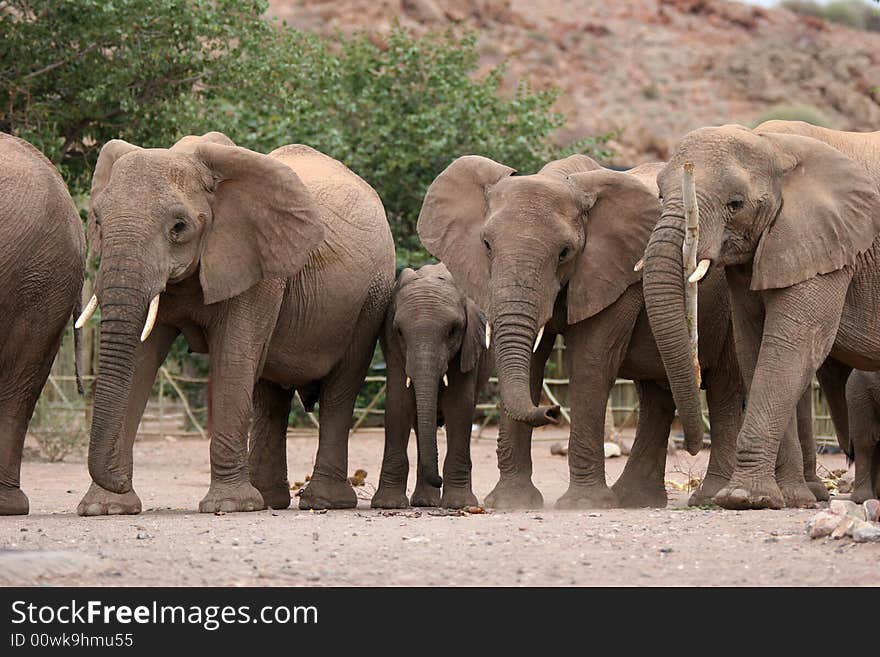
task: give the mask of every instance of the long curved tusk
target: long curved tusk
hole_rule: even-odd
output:
[[[145,342],[150,335],[154,327],[158,311],[160,294],[156,294],[151,301],[149,307],[144,327],[140,338],[141,342]]]
[[[485,328],[485,345],[488,350],[490,348],[491,334],[491,328],[489,323],[487,320]]]
[[[533,348],[533,352],[536,352],[540,344],[544,331],[545,326],[542,326],[537,335]]]
[[[444,374],[443,377],[443,382],[444,386],[448,387],[449,383],[448,378],[446,374]]]
[[[688,283],[693,283],[698,282],[703,279],[711,263],[710,259],[701,259],[694,271],[688,278]]]
[[[406,388],[409,388],[411,384],[411,379],[408,375],[405,382]]]
[[[98,306],[98,300],[96,295],[92,295],[92,296],[85,308],[75,323],[75,329],[81,329],[94,313]]]
[[[634,272],[639,272],[643,269],[644,263],[644,259],[639,259],[635,265],[633,269]]]

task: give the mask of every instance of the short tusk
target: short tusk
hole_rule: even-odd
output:
[[[92,295],[92,296],[85,308],[75,323],[75,329],[81,329],[94,313],[98,306],[98,300],[96,295]]]
[[[151,301],[149,307],[144,327],[140,338],[141,342],[146,341],[150,335],[154,327],[158,311],[160,294],[156,294]]]
[[[448,387],[449,385],[448,377],[445,373],[443,376],[443,382],[444,386]]]
[[[687,282],[692,283],[698,282],[703,279],[711,263],[710,259],[702,259],[698,264],[693,273],[689,277]]]
[[[644,260],[643,259],[639,259],[635,265],[633,269],[634,272],[640,272],[643,268],[644,264]]]
[[[408,376],[407,375],[405,382],[406,388],[409,388],[411,384],[411,378]]]
[[[544,333],[544,326],[542,326],[537,335],[533,348],[533,352],[537,351],[538,348]]]
[[[487,320],[485,328],[485,345],[488,350],[490,348],[491,334],[491,328],[489,323]]]

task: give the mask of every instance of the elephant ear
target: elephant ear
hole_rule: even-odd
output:
[[[601,165],[591,158],[582,154],[575,154],[568,157],[547,163],[538,173],[541,175],[547,175],[559,178],[564,179],[573,174],[592,171],[602,169]]]
[[[101,149],[92,178],[90,197],[90,210],[88,215],[87,234],[89,245],[89,249],[92,255],[99,255],[101,246],[100,231],[95,220],[95,216],[92,210],[96,201],[108,183],[111,175],[112,169],[116,161],[124,155],[132,151],[141,150],[139,147],[119,139],[115,139],[107,142]]]
[[[823,142],[809,137],[786,134],[762,133],[762,137],[771,142],[780,154],[778,164],[782,177],[782,204],[777,216],[764,231],[757,246],[753,263],[751,289],[758,290],[788,287],[818,275],[832,272],[855,264],[858,256],[869,248],[880,231],[880,190],[863,165]]]
[[[172,146],[170,150],[192,153],[200,144],[207,143],[212,143],[229,146],[234,146],[236,145],[231,139],[221,132],[215,131],[211,131],[202,135],[188,135],[181,138]]]
[[[238,295],[265,278],[289,278],[298,274],[307,261],[310,254],[324,239],[324,225],[311,194],[293,170],[278,159],[242,148],[214,143],[201,143],[193,153],[213,174],[216,185],[212,207],[212,217],[203,237],[200,267],[200,277],[205,303],[212,304]]]
[[[418,219],[417,230],[421,240],[430,253],[446,264],[457,283],[469,297],[477,301],[479,305],[485,307],[488,300],[489,260],[479,235],[487,213],[487,195],[490,188],[500,180],[513,174],[515,170],[485,157],[469,155],[458,158],[443,171],[428,188]]]
[[[642,257],[650,235],[661,213],[661,206],[656,194],[632,174],[602,169],[571,175],[568,179],[574,190],[585,218],[586,245],[579,255],[568,285],[567,303],[569,324],[573,324],[593,316],[616,301],[628,287],[640,279],[641,274],[634,271],[634,266]]]
[[[461,354],[460,358],[461,370],[464,373],[471,371],[478,363],[485,350],[485,332],[486,320],[485,316],[478,306],[470,299],[465,299],[466,323],[464,334],[462,339]]]

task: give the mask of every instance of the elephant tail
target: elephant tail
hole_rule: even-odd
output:
[[[83,396],[85,391],[82,376],[82,364],[81,360],[82,352],[82,328],[77,328],[74,323],[73,335],[74,339],[74,355],[75,373],[78,395]],[[82,312],[82,302],[81,295],[77,295],[72,314],[72,318],[75,323]]]

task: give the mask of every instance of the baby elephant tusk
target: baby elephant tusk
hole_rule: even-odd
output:
[[[643,268],[644,264],[644,260],[643,259],[639,259],[635,265],[633,269],[634,272],[640,272]]]
[[[94,313],[98,306],[98,300],[96,295],[92,295],[92,296],[85,308],[75,323],[75,329],[81,329]]]
[[[698,282],[703,279],[711,263],[710,259],[702,259],[698,264],[693,273],[689,277],[687,282],[692,283]]]
[[[149,307],[144,327],[140,339],[141,342],[146,341],[150,335],[154,327],[158,311],[160,295],[156,294],[151,301]]]
[[[408,376],[407,375],[405,382],[406,388],[409,388],[411,384],[411,378]]]
[[[537,351],[538,348],[540,344],[544,331],[545,326],[542,326],[537,335],[533,348],[533,352]]]
[[[491,333],[491,329],[490,325],[487,321],[486,323],[485,330],[485,345],[488,350],[490,347]]]
[[[444,386],[448,387],[449,385],[448,377],[445,373],[443,376],[443,382]]]

